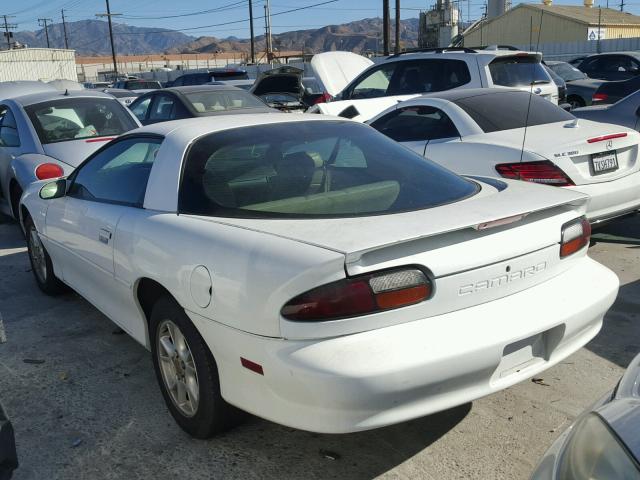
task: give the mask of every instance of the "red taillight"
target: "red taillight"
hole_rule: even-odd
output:
[[[327,103],[328,102],[332,99],[332,96],[326,92],[323,93],[323,94],[314,100],[313,104]]]
[[[587,140],[588,143],[595,143],[612,139],[621,138],[623,138],[627,136],[627,132],[622,132],[624,133],[619,133],[606,135],[592,138],[588,139]]]
[[[592,102],[604,101],[605,100],[608,98],[608,95],[604,93],[595,93],[592,97]]]
[[[415,268],[386,271],[340,280],[311,290],[296,297],[290,301],[282,308],[281,313],[284,318],[299,321],[316,321],[353,317],[402,307],[418,303],[428,299],[432,292],[432,284],[425,274],[420,270]]]
[[[51,163],[45,163],[40,165],[36,168],[35,173],[36,177],[40,180],[42,180],[61,177],[64,176],[64,171],[59,165]]]
[[[558,167],[550,161],[536,161],[532,162],[525,162],[502,164],[495,165],[496,170],[502,177],[506,178],[526,181],[556,186],[569,186],[574,185],[573,181]]]
[[[591,232],[591,227],[587,219],[584,216],[566,223],[562,226],[561,237],[560,258],[564,258],[579,251],[584,247],[589,244]]]

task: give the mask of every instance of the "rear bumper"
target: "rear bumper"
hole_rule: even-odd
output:
[[[256,336],[227,327],[188,312],[217,359],[223,397],[229,402],[256,415],[292,427],[324,433],[343,433],[371,429],[412,419],[457,406],[508,387],[552,366],[577,350],[595,336],[601,327],[603,316],[615,299],[618,288],[618,279],[613,272],[585,256],[573,268],[537,286],[501,299],[458,311],[421,320],[351,335],[314,341],[293,341]],[[240,356],[264,366],[264,375],[259,375],[241,366]]]
[[[573,190],[589,195],[590,199],[587,209],[587,217],[591,223],[597,223],[628,214],[636,210],[640,209],[640,171],[616,180],[594,184],[582,185],[567,188]]]

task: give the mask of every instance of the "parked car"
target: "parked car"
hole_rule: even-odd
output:
[[[558,92],[558,106],[565,106],[567,99],[567,85],[563,78],[554,72],[550,67],[543,63],[543,66],[553,81],[557,88]],[[570,105],[566,108],[570,110]]]
[[[24,189],[33,181],[68,175],[81,161],[107,141],[140,125],[131,112],[111,96],[94,90],[70,91],[64,93],[54,90],[13,97],[0,101],[0,211],[18,219],[18,201]]]
[[[12,476],[13,471],[18,468],[18,460],[16,450],[14,431],[11,423],[7,417],[0,403],[0,480],[9,480]]]
[[[249,91],[253,85],[256,80],[247,79],[245,80],[226,80],[222,81],[216,80],[210,82],[207,84],[216,85],[226,85],[231,86],[245,90]]]
[[[545,61],[546,65],[566,82],[567,90],[567,102],[571,105],[572,109],[587,106],[592,104],[592,98],[596,90],[604,82],[601,80],[587,78],[586,74],[568,63],[559,61]]]
[[[583,60],[587,58],[587,56],[579,56],[577,57],[572,59],[568,61],[569,64],[577,67]]]
[[[616,275],[587,256],[590,228],[584,216],[587,196],[576,192],[509,180],[459,177],[358,122],[316,115],[261,114],[190,119],[147,126],[123,136],[89,157],[69,178],[33,184],[22,198],[22,218],[35,280],[44,293],[56,293],[64,283],[77,291],[140,343],[150,349],[159,385],[173,418],[187,433],[202,439],[230,427],[234,406],[286,426],[324,433],[343,433],[375,428],[434,413],[498,391],[541,372],[572,354],[597,334],[619,288]]]
[[[613,81],[630,79],[640,74],[640,52],[630,51],[626,52],[615,52],[601,53],[588,56],[575,66],[591,78]]]
[[[112,83],[113,82],[108,82],[104,81],[106,82],[85,82],[84,81],[83,86],[88,89],[102,89],[111,87]]]
[[[116,98],[121,103],[126,107],[127,107],[141,95],[141,91],[134,91],[122,89],[112,88],[106,88],[101,91],[110,95]]]
[[[528,93],[516,90],[498,89],[470,89],[445,92],[423,96],[391,107],[371,121],[371,125],[381,132],[441,165],[461,174],[505,177],[567,188],[588,194],[591,199],[586,214],[591,223],[597,223],[640,210],[640,163],[638,159],[640,136],[638,132],[620,126],[580,120],[557,106]]]
[[[599,105],[612,104],[633,93],[640,89],[640,76],[623,81],[618,81],[604,82],[601,84],[593,95],[592,99],[593,105]]]
[[[143,125],[180,119],[237,113],[246,113],[250,114],[263,113],[278,113],[278,111],[270,108],[257,97],[236,87],[220,85],[201,85],[203,86],[173,87],[148,93],[139,97],[130,106],[131,110]]]
[[[119,80],[114,83],[112,88],[136,91],[139,90],[145,91],[158,89],[162,88],[162,84],[158,81],[135,79],[130,79],[126,80]]]
[[[611,105],[597,105],[573,110],[572,114],[579,118],[593,121],[620,125],[635,130],[640,131],[640,91],[637,91]]]
[[[553,444],[544,455],[530,480],[556,480],[573,479],[577,480],[600,479],[636,479],[640,478],[640,407],[640,354],[631,362],[615,389],[582,414]]]
[[[497,86],[504,87],[513,87],[533,92],[554,103],[558,103],[557,87],[541,64],[541,54],[500,49],[475,50],[466,48],[430,49],[426,51],[406,52],[388,57],[385,61],[372,66],[363,72],[330,101],[312,106],[310,112],[336,115],[361,121],[368,120],[395,104],[426,93],[450,90]],[[324,83],[331,82],[327,77],[333,72],[340,69],[343,62],[336,61],[324,69],[316,69],[316,76]],[[331,57],[329,52],[321,63],[328,63]]]
[[[222,69],[213,69],[203,72],[188,73],[178,77],[172,82],[170,86],[186,86],[201,85],[209,83],[213,81],[222,80],[245,80],[249,78],[246,70],[230,68],[226,68]]]
[[[302,82],[304,70],[290,66],[281,66],[267,71],[261,72],[253,85],[249,91],[253,94],[262,99],[268,106],[287,112],[295,111],[302,112],[312,105],[316,95],[307,92]]]

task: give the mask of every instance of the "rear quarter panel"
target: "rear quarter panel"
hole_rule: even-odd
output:
[[[344,255],[339,253],[272,235],[228,225],[213,219],[140,210],[134,214],[124,216],[119,220],[115,241],[114,261],[116,279],[129,287],[134,295],[140,278],[149,278],[162,284],[186,310],[237,329],[262,336],[280,337],[279,313],[283,305],[301,291],[345,277]],[[194,269],[201,265],[207,268],[212,280],[211,302],[205,307],[199,306],[194,299],[192,287],[198,288],[191,280]]]

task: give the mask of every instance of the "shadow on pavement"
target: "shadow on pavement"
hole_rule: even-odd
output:
[[[621,286],[617,299],[611,308],[606,314],[601,332],[585,347],[600,356],[626,369],[629,363],[640,351],[640,281],[637,281]]]
[[[635,215],[618,220],[613,221],[601,227],[594,228],[592,235],[592,243],[607,243],[624,244],[636,246],[640,246],[640,215]]]

